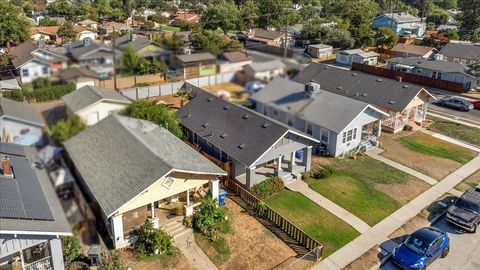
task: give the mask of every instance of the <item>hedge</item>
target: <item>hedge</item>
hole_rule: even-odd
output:
[[[273,176],[259,183],[254,185],[251,190],[254,195],[261,199],[264,199],[284,189],[284,184],[281,178],[277,176]]]
[[[20,90],[14,90],[4,93],[3,97],[21,102],[25,100],[31,101],[42,102],[57,100],[63,96],[75,90],[75,83],[70,83],[68,84],[58,85],[41,88],[30,91],[24,89]]]
[[[303,176],[304,179],[318,179],[316,180],[324,179],[328,177],[332,174],[332,170],[330,168],[326,167],[327,168],[314,168],[304,173]]]

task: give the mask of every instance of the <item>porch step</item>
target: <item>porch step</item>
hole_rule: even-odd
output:
[[[173,237],[174,241],[175,240],[184,235],[192,232],[192,229],[187,227],[183,225],[181,220],[177,220],[168,223],[162,226],[162,230],[163,230],[168,234]]]

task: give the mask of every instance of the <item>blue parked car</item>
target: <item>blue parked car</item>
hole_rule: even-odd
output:
[[[449,251],[450,245],[450,240],[447,233],[435,228],[427,227],[418,230],[412,234],[402,243],[394,249],[392,256],[394,263],[403,269],[411,270],[426,269],[426,267],[439,257],[442,258],[446,257]]]

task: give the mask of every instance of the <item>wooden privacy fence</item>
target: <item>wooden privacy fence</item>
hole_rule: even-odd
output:
[[[305,232],[296,226],[286,218],[281,215],[269,207],[265,204],[259,199],[240,185],[229,178],[227,176],[223,183],[226,187],[239,196],[259,213],[259,215],[272,222],[290,236],[296,240],[302,245],[310,252],[314,251],[314,256],[317,261],[322,257],[323,246]]]
[[[459,83],[442,80],[418,75],[399,71],[378,67],[368,65],[354,62],[352,65],[352,70],[355,70],[388,78],[392,79],[399,80],[406,82],[413,83],[445,90],[457,93],[461,93],[465,92],[463,84]]]

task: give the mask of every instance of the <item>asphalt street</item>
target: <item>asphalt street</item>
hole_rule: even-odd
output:
[[[476,124],[480,126],[480,110],[476,109],[465,112],[450,108],[441,106],[437,104],[435,100],[431,100],[428,110],[433,113],[437,113],[441,115],[449,117],[460,120],[464,120],[473,124]],[[430,90],[438,100],[439,99],[446,97],[452,96],[452,94],[439,93],[434,90]]]

